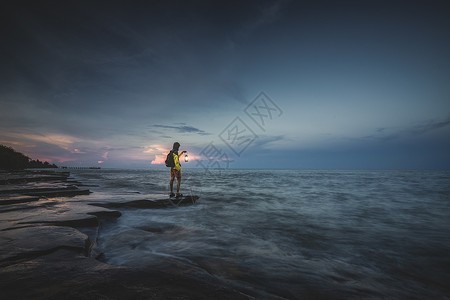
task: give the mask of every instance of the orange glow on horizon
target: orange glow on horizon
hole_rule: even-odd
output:
[[[156,155],[154,160],[151,161],[152,166],[154,164],[165,164],[166,155]]]
[[[0,143],[6,145],[11,145],[15,150],[24,154],[34,160],[46,161],[52,164],[63,165],[67,163],[83,163],[87,161],[94,163],[101,164],[124,165],[128,162],[135,164],[150,165],[164,165],[167,154],[171,150],[171,145],[155,144],[148,144],[144,146],[127,146],[105,145],[100,141],[88,140],[68,135],[47,133],[29,133],[7,132],[0,135]],[[180,157],[180,161],[185,167],[189,163],[192,165],[195,160],[204,159],[192,153],[188,149],[189,162],[185,163],[183,155]]]
[[[50,163],[63,163],[76,161],[81,157],[79,156],[88,154],[88,150],[83,149],[76,145],[79,143],[98,144],[98,141],[87,140],[69,135],[48,133],[29,133],[11,132],[1,133],[1,144],[12,145],[15,150],[20,152],[35,160],[46,161]],[[53,145],[62,149],[61,153],[54,155],[42,154],[39,150],[46,146],[41,145],[42,142],[49,145]],[[103,160],[108,159],[108,151],[102,155]],[[78,156],[73,157],[74,154]]]
[[[74,151],[76,152],[80,150],[76,149],[70,149],[70,147],[69,146],[76,142],[81,142],[82,140],[78,138],[67,135],[55,134],[45,134],[47,135],[41,134],[43,135],[35,134],[19,134],[18,137],[34,141],[44,142],[50,144],[56,145],[60,147],[69,151]]]
[[[39,160],[43,162],[46,161],[50,163],[63,163],[67,162],[76,161],[76,159],[70,158],[61,157],[57,157],[47,158],[40,157],[35,159],[31,158],[34,160]]]
[[[168,152],[165,154],[156,155],[154,160],[151,161],[151,164],[165,164],[165,160]],[[201,159],[201,157],[196,155],[189,152],[188,151],[189,162],[191,162],[198,159]],[[182,155],[180,159],[180,163],[184,163],[186,164],[188,163],[184,162],[184,154]]]
[[[66,162],[70,162],[75,161],[77,160],[73,158],[59,157],[54,158],[56,159],[56,162],[62,163]]]

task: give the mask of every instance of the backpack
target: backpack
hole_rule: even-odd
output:
[[[165,163],[166,167],[170,167],[171,168],[175,167],[175,164],[173,156],[173,152],[171,151],[170,151],[166,158]]]

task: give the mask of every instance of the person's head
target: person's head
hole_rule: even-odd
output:
[[[178,151],[180,147],[180,143],[176,142],[173,144],[173,149],[174,151]]]

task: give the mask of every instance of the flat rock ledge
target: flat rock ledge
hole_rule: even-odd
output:
[[[226,283],[198,268],[167,259],[159,264],[146,269],[141,269],[109,265],[87,256],[87,252],[91,243],[88,236],[71,227],[49,226],[26,227],[1,232],[0,241],[2,248],[0,252],[0,299],[215,299],[250,299]]]
[[[0,299],[31,299],[35,300],[52,299],[198,299],[255,299],[236,290],[226,283],[214,277],[199,269],[180,264],[172,261],[162,261],[160,265],[145,269],[141,269],[109,265],[92,258],[88,258],[66,249],[58,249],[50,254],[19,262],[0,269]]]
[[[169,199],[171,198],[163,199],[147,199],[127,201],[118,202],[96,203],[90,203],[90,205],[103,207],[108,208],[149,208],[154,209],[163,208],[176,207],[180,205],[188,205],[195,204],[199,197],[195,195],[186,196],[178,199],[177,198]]]
[[[55,197],[68,196],[85,195],[91,192],[87,189],[80,189],[76,186],[80,185],[75,181],[69,181],[70,172],[46,171],[18,171],[16,172],[7,172],[0,173],[0,197],[15,195],[23,195],[45,197]]]
[[[238,299],[255,299],[235,289],[227,282],[211,275],[201,268],[163,257],[160,263],[144,269],[110,265],[97,260],[102,254],[96,243],[98,233],[101,223],[119,218],[122,213],[115,208],[164,208],[195,203],[198,197],[194,196],[181,199],[172,199],[119,201],[107,200],[101,203],[91,203],[87,198],[91,191],[77,188],[83,184],[68,179],[69,172],[19,172],[13,174],[0,172],[0,299]]]
[[[26,196],[16,196],[4,197],[0,197],[0,205],[4,205],[17,204],[35,201],[37,201],[41,198],[38,196],[28,196],[24,195]]]
[[[90,242],[88,236],[73,228],[56,226],[38,226],[34,227],[28,227],[8,230],[1,233],[0,238],[0,266],[12,261],[28,258],[32,258],[51,253],[59,249],[70,249],[77,253],[88,255],[87,251],[90,246]]]
[[[30,182],[45,181],[66,181],[70,174],[71,173],[67,172],[47,171],[43,170],[44,171],[24,171],[4,172],[0,173],[0,185],[13,184]]]

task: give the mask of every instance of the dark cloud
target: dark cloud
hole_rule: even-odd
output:
[[[384,130],[382,132],[376,131],[376,133],[374,134],[368,135],[360,138],[350,139],[351,140],[360,141],[358,140],[365,141],[380,141],[384,142],[388,141],[395,140],[401,137],[401,134],[397,133],[382,134],[382,133]]]
[[[405,140],[403,139],[419,138],[423,135],[431,132],[440,130],[450,125],[450,116],[446,119],[442,120],[431,120],[420,124],[407,127],[399,128],[377,128],[374,133],[369,135],[358,138],[353,138],[348,140],[359,141],[374,142],[378,141],[383,142]]]
[[[251,145],[250,147],[253,148],[270,148],[270,144],[275,144],[284,140],[286,140],[286,136],[284,135],[269,136],[267,135],[259,135]]]
[[[450,125],[450,117],[449,117],[445,120],[440,121],[438,120],[432,120],[430,121],[416,126],[410,130],[410,133],[414,135],[419,135],[430,132],[436,130],[444,128]]]
[[[167,129],[176,130],[177,132],[184,133],[193,133],[201,135],[209,135],[211,134],[204,131],[194,127],[185,125],[178,126],[162,125],[156,124],[152,126],[154,127]]]
[[[191,142],[201,144],[210,133],[198,128],[206,128],[211,132],[221,132],[214,122],[232,111],[229,121],[263,89],[285,101],[286,115],[314,112],[320,106],[324,111],[340,107],[347,111],[353,110],[335,91],[350,91],[356,87],[374,99],[387,99],[374,114],[375,131],[357,140],[362,144],[369,142],[400,141],[448,129],[450,118],[439,120],[434,117],[449,107],[445,100],[448,94],[450,44],[447,33],[450,23],[445,1],[409,1],[407,5],[402,1],[281,1],[263,0],[235,1],[85,1],[81,0],[47,1],[18,0],[0,2],[0,66],[0,139],[3,132],[29,134],[49,136],[57,134],[78,142],[64,144],[68,149],[41,143],[36,144],[44,155],[102,157],[102,146],[118,155],[133,150],[131,157],[139,157],[139,150],[132,147],[159,144],[180,134],[192,134]],[[429,121],[405,128],[394,128],[375,120],[378,116],[400,106],[397,124],[407,124],[414,115],[421,116],[422,108],[438,105],[439,109],[427,109]],[[281,148],[284,140],[294,145],[297,134],[258,138],[252,148],[255,152]],[[311,128],[317,124],[329,132],[336,124],[330,120],[312,120]],[[351,103],[361,111],[370,111],[369,99]],[[295,119],[284,125],[288,133],[296,126]],[[361,119],[349,115],[348,122],[355,122],[355,129]],[[418,100],[408,95],[429,95]],[[354,130],[347,136],[356,136],[360,131]],[[390,105],[398,100],[405,105]],[[73,153],[75,148],[84,153]]]
[[[218,95],[229,90],[240,102],[243,98],[225,70],[234,58],[234,50],[229,47],[230,41],[234,44],[243,28],[251,27],[253,31],[272,19],[278,10],[278,2],[255,1],[247,3],[202,1],[191,3],[183,1],[173,1],[169,4],[158,1],[133,2],[115,1],[106,5],[95,2],[69,1],[62,3],[55,1],[20,1],[3,3],[4,21],[1,31],[3,48],[1,57],[2,67],[1,74],[9,88],[23,91],[24,87],[33,93],[45,96],[44,101],[58,104],[66,108],[75,109],[86,104],[91,106],[108,98],[110,103],[120,101],[112,95],[119,93],[144,93],[148,91],[173,94],[173,88],[184,93],[185,99],[191,93],[205,88]],[[128,95],[127,102],[142,103],[142,99]],[[199,101],[199,97],[192,97],[191,101]],[[170,97],[175,100],[181,97]]]

